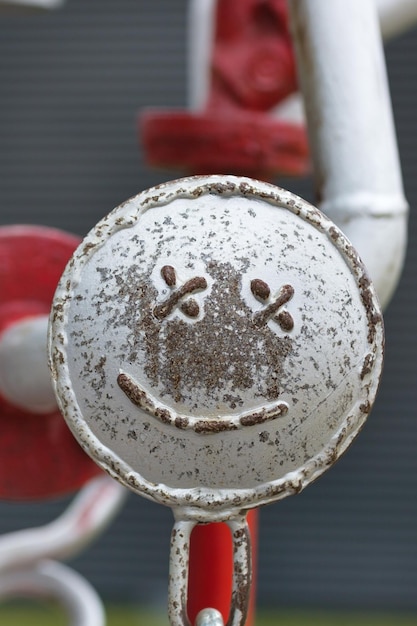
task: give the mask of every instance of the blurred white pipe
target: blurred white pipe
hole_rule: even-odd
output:
[[[188,44],[187,67],[188,105],[191,110],[199,110],[203,109],[208,99],[210,84],[210,77],[211,57],[213,46],[215,32],[215,15],[217,0],[192,0],[189,4],[187,30]]]
[[[67,558],[75,556],[109,524],[125,501],[128,491],[118,483],[107,476],[102,476],[91,481],[76,497],[64,513],[54,521],[42,527],[29,529],[6,534],[0,537],[0,601],[14,597],[52,597],[68,612],[71,626],[104,626],[106,620],[103,606],[97,593],[83,577],[68,567],[50,560],[50,558]]]
[[[39,563],[32,569],[0,575],[0,601],[16,597],[28,597],[50,599],[54,599],[65,609],[70,621],[70,626],[104,626],[106,622],[104,608],[100,599],[93,587],[80,575],[64,565],[50,561],[44,561]]]
[[[217,5],[220,0],[189,0],[187,32],[188,40],[187,71],[188,81],[187,85],[188,93],[188,105],[191,110],[201,110],[206,105],[210,86],[210,74],[211,58],[215,33],[215,14]],[[417,0],[374,0],[376,4],[383,38],[387,40],[402,33],[414,26],[417,22]],[[275,109],[280,118],[290,121],[303,123],[304,119],[303,108],[299,94],[293,94],[288,100],[282,103]],[[289,4],[292,0],[287,0]]]
[[[391,38],[398,35],[412,27],[417,23],[417,0],[376,0],[377,7],[382,35],[384,39]]]
[[[417,24],[417,0],[375,0],[379,19],[379,23],[383,40],[387,41],[405,32],[413,27]],[[274,112],[279,119],[294,123],[305,124],[305,117],[303,101],[300,93],[295,93],[278,105]],[[205,0],[206,2],[212,0]],[[197,74],[196,70],[193,71]]]
[[[299,77],[305,105],[310,143],[313,158],[315,183],[321,203],[320,207],[345,233],[359,252],[367,267],[383,306],[387,304],[397,282],[402,266],[405,251],[407,227],[407,204],[404,194],[381,37],[375,3],[371,0],[355,0],[349,4],[348,15],[345,0],[291,0],[289,4]]]
[[[45,526],[17,531],[0,536],[0,576],[8,572],[32,568],[39,561],[45,559],[63,559],[75,556],[100,533],[111,521],[120,509],[127,496],[127,490],[114,480],[105,475],[89,482],[77,495],[64,513],[55,520]]]
[[[378,11],[375,0],[354,0],[347,6],[343,0],[289,0],[288,4],[293,26],[298,70],[304,99],[315,174],[315,183],[321,199],[320,207],[349,237],[366,264],[383,306],[387,304],[397,283],[402,267],[405,252],[407,228],[407,204],[404,194],[383,51],[379,19],[387,36],[412,24],[416,16],[406,0],[379,0]],[[212,52],[216,0],[192,0],[190,7],[190,66],[190,104],[194,109],[204,106],[209,87],[210,60]],[[273,112],[281,119],[302,122],[303,109],[297,96],[293,95]],[[398,15],[397,28],[390,27],[394,14]]]
[[[55,9],[59,8],[63,6],[65,0],[0,0],[0,10],[3,8],[30,9],[35,9],[48,10]]]
[[[46,340],[47,335],[48,315],[35,317],[25,318],[10,325],[0,336],[0,394],[12,404],[29,412],[42,414],[58,410],[47,363]]]

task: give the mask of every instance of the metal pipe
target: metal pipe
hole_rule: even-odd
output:
[[[108,525],[125,501],[127,490],[106,475],[93,480],[83,488],[63,514],[51,523],[42,527],[23,530],[3,535],[0,539],[0,600],[18,596],[53,597],[66,610],[72,626],[104,626],[106,620],[103,606],[99,597],[90,584],[80,574],[65,566],[48,559],[53,558],[68,558],[76,555]]]
[[[0,336],[0,394],[13,405],[31,412],[42,414],[58,410],[47,363],[46,343],[48,320],[48,315],[41,315],[36,317],[26,317],[8,326]]]
[[[384,41],[388,41],[414,27],[417,22],[417,4],[416,0],[375,0],[377,9],[381,34]],[[303,103],[299,93],[294,93],[276,107],[275,114],[280,119],[297,123],[304,123],[305,117]],[[201,81],[204,74],[200,72],[200,76],[197,81],[198,71],[194,68],[190,81],[195,82],[195,91],[198,87],[198,80]],[[198,55],[194,62],[198,63]],[[198,54],[203,55],[202,50]],[[202,93],[205,88],[201,88]],[[206,3],[211,0],[205,0]]]
[[[295,44],[313,155],[316,187],[321,203],[320,208],[334,220],[352,241],[367,266],[383,305],[387,304],[397,283],[402,267],[406,243],[407,221],[407,203],[404,196],[378,18],[384,35],[391,36],[410,26],[417,17],[416,3],[405,0],[378,0],[377,6],[368,0],[357,0],[349,5],[349,19],[346,19],[346,5],[338,0],[331,3],[321,1],[313,3],[290,1],[288,6],[293,17]],[[209,62],[213,38],[213,20],[216,0],[206,0],[200,5],[195,0],[191,2],[190,77],[191,106],[198,107],[204,99],[209,81]],[[303,111],[295,94],[275,108],[275,114],[282,119],[302,121]],[[296,23],[296,13],[304,14],[305,25],[311,39],[307,53]]]
[[[188,49],[189,53],[187,57],[188,69],[187,67],[188,80],[187,84],[188,92],[188,99],[189,107],[193,110],[201,110],[205,105],[208,98],[210,79],[210,60],[214,36],[216,0],[195,0],[189,3],[187,37],[188,35]]]
[[[0,0],[0,9],[5,8],[12,8],[24,10],[25,9],[35,9],[48,10],[60,8],[63,5],[65,0]]]
[[[4,574],[0,575],[0,600],[15,597],[55,598],[65,610],[70,620],[70,626],[104,626],[106,622],[104,608],[98,595],[91,585],[79,574],[64,565],[50,561],[43,561],[32,569]]]
[[[346,3],[341,0],[316,0],[313,4],[307,0],[291,0],[289,7],[301,87],[304,98],[313,161],[315,186],[321,209],[340,227],[357,249],[369,271],[383,306],[387,304],[399,278],[404,257],[407,228],[407,204],[404,194],[380,31],[376,8],[373,0],[357,0],[350,4],[348,19],[346,19]]]
[[[226,521],[231,533],[233,545],[233,577],[231,603],[229,616],[227,622],[223,618],[222,614],[215,608],[208,606],[198,613],[197,620],[200,624],[212,623],[216,626],[223,623],[227,626],[244,626],[248,613],[252,580],[251,556],[251,538],[246,516],[242,515]],[[191,534],[197,523],[188,519],[176,519],[171,536],[168,606],[169,621],[171,626],[190,626],[191,622],[187,611],[187,598],[189,591],[189,562]],[[180,507],[176,512],[177,517],[185,513]],[[203,568],[207,565],[203,560],[199,566]],[[214,581],[217,573],[212,571]]]
[[[379,18],[382,35],[384,39],[388,39],[398,35],[417,24],[417,4],[416,0],[376,0],[376,2]]]
[[[77,495],[64,513],[55,520],[42,527],[22,530],[6,534],[0,537],[0,575],[19,570],[31,568],[42,559],[52,558],[59,559],[75,556],[107,526],[117,513],[124,502],[127,495],[127,490],[114,480],[105,475],[91,481]]]
[[[412,25],[417,18],[416,2],[405,0],[379,0],[376,4],[368,0],[357,0],[349,5],[348,20],[346,14],[346,4],[338,0],[331,3],[321,0],[313,3],[289,0],[289,9],[292,17],[300,78],[304,98],[314,163],[315,181],[321,208],[349,237],[366,264],[383,306],[387,305],[398,281],[403,263],[407,233],[407,204],[404,195],[381,38],[381,29],[384,36],[389,37]],[[204,99],[209,81],[209,62],[213,39],[213,19],[216,0],[204,0],[201,6],[195,0],[191,2],[190,89],[191,106],[198,107]],[[282,120],[302,121],[303,111],[295,94],[275,108],[274,113]],[[300,32],[300,23],[305,32]]]

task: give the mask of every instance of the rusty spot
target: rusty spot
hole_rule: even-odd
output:
[[[188,295],[201,291],[207,288],[207,280],[203,277],[194,277],[186,282],[169,296],[166,301],[154,307],[153,313],[158,320],[162,320],[169,316],[183,298]]]
[[[181,417],[177,417],[175,420],[175,426],[180,429],[186,429],[189,425],[189,421],[187,418]]]
[[[244,426],[248,426],[259,425],[268,421],[284,416],[288,413],[288,405],[285,403],[278,403],[273,409],[267,410],[265,409],[261,411],[252,413],[241,417],[239,422]]]
[[[84,245],[82,249],[82,256],[87,256],[90,251],[96,247],[96,244],[89,242]]]
[[[367,414],[370,412],[371,408],[369,401],[365,401],[367,402],[361,404],[359,408],[362,413]]]
[[[368,321],[368,341],[371,345],[374,341],[376,333],[376,324],[382,324],[382,315],[375,309],[373,293],[372,292],[370,278],[364,273],[359,280],[359,286],[360,288],[362,301],[364,305],[366,314]]]
[[[152,387],[162,385],[162,394],[182,404],[197,389],[201,389],[205,396],[213,397],[216,403],[234,405],[239,401],[239,391],[251,388],[255,385],[254,372],[259,367],[265,368],[266,376],[255,391],[256,395],[269,401],[277,400],[280,393],[280,376],[284,362],[293,347],[290,337],[280,337],[265,324],[260,333],[259,320],[255,320],[253,311],[241,298],[241,275],[228,263],[209,261],[206,270],[213,280],[211,292],[205,296],[203,317],[195,325],[181,319],[166,320],[165,324],[160,324],[151,312],[157,292],[152,288],[138,290],[136,284],[132,285],[133,319],[140,312],[136,327],[136,334],[143,333],[143,344],[146,351],[145,373]],[[291,287],[282,294],[282,302],[287,301],[293,292]],[[233,397],[223,389],[226,384],[236,391]],[[143,280],[148,283],[146,275]]]
[[[236,424],[232,422],[228,421],[212,420],[199,420],[194,426],[194,431],[199,434],[217,434],[221,432],[236,430],[238,428]]]
[[[171,423],[172,419],[171,413],[166,409],[161,408],[157,408],[155,409],[154,410],[154,416],[161,420],[162,422],[167,424]]]
[[[333,226],[329,228],[329,233],[332,240],[336,242],[340,237],[340,233],[338,229]]]
[[[254,318],[254,323],[258,328],[266,325],[270,319],[274,318],[281,307],[291,300],[294,294],[294,288],[290,285],[287,284],[282,287],[276,299],[269,304],[262,310],[255,313]],[[287,326],[290,324],[289,319],[284,318]],[[288,312],[287,316],[291,317]],[[277,318],[278,323],[281,321]]]
[[[200,312],[200,308],[198,304],[195,300],[191,298],[191,299],[187,300],[181,305],[180,310],[188,317],[193,318],[197,318]]]
[[[374,365],[375,359],[373,354],[369,353],[365,357],[360,377],[362,381],[367,375],[371,373]]]
[[[268,299],[270,295],[270,289],[268,285],[263,280],[259,279],[255,279],[251,281],[251,289],[252,293],[255,297],[261,301],[264,301]]]
[[[278,314],[277,319],[278,323],[281,328],[284,332],[290,332],[293,330],[294,326],[294,321],[291,315],[288,311],[282,311]]]
[[[120,373],[117,378],[117,382],[119,386],[123,391],[132,403],[141,408],[145,408],[147,403],[147,397],[146,393],[137,386],[127,374]]]
[[[209,192],[213,191],[220,195],[229,193],[229,194],[233,193],[236,189],[236,187],[234,183],[227,181],[229,182],[223,183],[217,183],[211,184],[208,186]]]
[[[176,282],[176,273],[174,267],[173,267],[169,265],[164,265],[161,270],[161,274],[163,278],[167,285],[171,287],[175,286]]]

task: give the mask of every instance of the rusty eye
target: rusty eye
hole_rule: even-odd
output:
[[[199,314],[200,309],[198,303],[192,298],[187,299],[187,296],[200,292],[207,288],[207,280],[203,277],[195,277],[178,286],[177,276],[174,267],[166,265],[161,268],[161,275],[165,282],[172,290],[170,294],[166,300],[154,308],[153,313],[158,320],[162,320],[169,316],[172,311],[178,307],[187,316],[191,318],[196,318]]]
[[[253,319],[256,326],[261,327],[265,326],[269,320],[274,320],[284,332],[290,332],[294,327],[294,321],[290,313],[285,310],[280,310],[285,304],[291,300],[294,294],[294,289],[290,284],[285,284],[280,290],[277,295],[271,298],[271,290],[268,284],[260,279],[253,279],[251,282],[251,291],[255,298],[266,305],[264,308],[256,312]]]

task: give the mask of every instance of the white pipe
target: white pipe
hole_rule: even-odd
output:
[[[381,32],[384,41],[387,41],[414,27],[417,22],[417,0],[376,0],[376,4]],[[275,115],[281,120],[301,124],[305,123],[304,107],[300,93],[294,93],[290,97],[279,104],[274,111]],[[204,73],[200,72],[200,82]],[[195,76],[198,72],[194,69]]]
[[[93,587],[79,574],[64,565],[50,561],[43,561],[30,570],[19,571],[0,576],[0,600],[16,597],[30,597],[50,599],[51,597],[62,605],[70,619],[70,626],[104,626],[106,622],[104,608],[100,599]]]
[[[106,527],[114,517],[124,502],[127,495],[127,490],[114,480],[105,475],[91,481],[82,489],[62,515],[50,523],[42,527],[27,529],[6,534],[0,537],[0,575],[13,571],[31,568],[42,559],[50,558],[59,559],[68,558],[76,555]]]
[[[47,363],[46,341],[47,335],[48,315],[35,317],[25,318],[9,326],[0,336],[0,394],[13,405],[34,413],[42,414],[58,410]]]
[[[64,513],[51,523],[41,527],[9,533],[0,537],[0,600],[16,596],[25,597],[29,596],[52,597],[65,608],[70,618],[72,626],[105,626],[105,614],[100,598],[88,582],[80,575],[66,566],[49,560],[51,558],[66,558],[75,556],[107,526],[119,510],[126,498],[128,491],[118,483],[107,476],[102,476],[91,481],[76,497]]]
[[[400,34],[412,27],[417,23],[417,0],[376,0],[377,7],[383,39],[388,39]]]
[[[347,8],[343,0],[289,0],[289,9],[292,19],[298,68],[304,98],[314,166],[316,187],[322,200],[320,206],[351,240],[367,266],[383,305],[387,304],[399,278],[405,253],[407,225],[406,221],[407,205],[404,195],[377,10],[374,0],[353,0]],[[214,20],[216,0],[194,0],[191,4],[191,62],[192,106],[201,107],[208,91],[209,67],[213,43],[213,24],[208,26],[208,20]],[[291,102],[281,103],[274,113],[282,119],[302,120],[302,108]],[[381,1],[380,15],[386,32],[394,6],[383,10]],[[398,12],[407,5],[405,0],[395,0]]]
[[[222,0],[190,0],[188,11],[188,26],[187,30],[188,40],[187,70],[188,82],[188,105],[191,110],[202,110],[207,102],[210,85],[210,70],[215,31],[215,16],[217,4]],[[377,7],[383,39],[387,40],[402,33],[417,24],[417,0],[375,0]],[[304,119],[301,101],[298,94],[293,94],[288,101],[285,101],[277,107],[276,112],[280,119],[302,123]]]
[[[374,0],[355,0],[349,4],[348,17],[345,0],[291,0],[289,4],[299,77],[304,98],[314,167],[315,184],[321,201],[321,209],[339,226],[352,242],[365,262],[383,306],[387,304],[399,277],[405,252],[407,203],[404,194],[381,38]]]
[[[59,8],[63,5],[65,0],[0,0],[0,9],[5,8],[10,8],[10,7],[22,9],[36,9],[47,10]]]
[[[191,110],[199,110],[203,109],[208,99],[210,84],[210,78],[211,56],[213,46],[215,26],[215,13],[217,0],[192,0],[189,5],[187,31],[188,40],[187,73],[188,79],[187,83],[188,89],[188,104]]]

